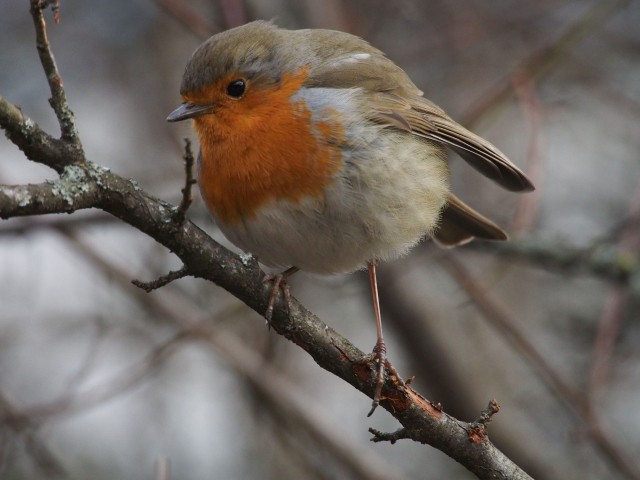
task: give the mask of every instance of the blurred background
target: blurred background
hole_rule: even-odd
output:
[[[508,230],[513,240],[504,246],[479,242],[447,252],[426,241],[406,258],[380,267],[380,285],[389,356],[403,377],[415,376],[414,388],[461,420],[472,421],[493,397],[502,407],[491,423],[490,439],[535,479],[640,478],[640,275],[638,271],[640,200],[640,1],[602,0],[475,1],[369,0],[127,0],[63,2],[59,26],[47,12],[49,36],[88,158],[136,182],[150,194],[178,204],[183,183],[182,138],[196,138],[187,125],[165,123],[166,115],[180,103],[178,91],[182,70],[194,48],[211,34],[254,19],[271,19],[284,28],[336,28],[364,37],[407,71],[422,91],[453,117],[497,145],[532,178],[538,190],[525,196],[505,192],[451,155],[454,192]],[[220,288],[200,280],[182,279],[149,295],[130,284],[131,279],[150,280],[181,265],[171,253],[141,233],[97,210],[72,214],[0,221],[0,477],[4,479],[295,479],[466,479],[474,476],[439,451],[404,439],[394,445],[369,442],[368,427],[391,432],[400,426],[382,409],[366,419],[371,400],[317,366],[305,353],[265,327],[264,320]],[[0,93],[55,136],[58,124],[47,102],[48,89],[35,49],[33,26],[27,0],[4,0],[0,17]],[[369,351],[376,340],[367,276],[361,273],[327,278],[298,273],[291,281],[293,296],[364,351]],[[25,158],[4,136],[0,141],[0,184],[36,183],[55,178],[54,172]],[[226,244],[197,198],[188,215],[198,225]],[[186,325],[203,320],[212,334],[194,338],[181,335]]]

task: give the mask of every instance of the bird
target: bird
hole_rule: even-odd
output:
[[[288,303],[287,278],[298,270],[327,275],[368,269],[378,338],[373,350],[375,388],[370,416],[380,402],[387,360],[379,305],[376,266],[404,255],[421,240],[429,237],[443,247],[459,246],[474,239],[507,240],[504,230],[451,193],[447,148],[455,152],[473,168],[509,191],[522,192],[535,189],[528,177],[491,143],[463,127],[427,98],[400,67],[364,39],[345,32],[321,29],[287,30],[262,19],[215,34],[198,47],[186,64],[180,87],[182,102],[166,119],[170,122],[191,119],[200,144],[197,166],[198,184],[205,204],[224,236],[243,251],[253,254],[265,266],[283,269],[282,273],[270,278],[274,285],[265,316],[269,322],[281,288]]]

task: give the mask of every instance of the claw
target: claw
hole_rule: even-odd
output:
[[[278,298],[280,291],[282,291],[285,303],[288,308],[291,299],[290,288],[286,281],[288,277],[289,277],[298,271],[298,267],[292,267],[278,274],[267,274],[263,281],[264,283],[271,282],[272,284],[272,288],[265,314],[265,318],[270,329],[275,304]]]
[[[385,365],[388,363],[386,359],[386,346],[383,340],[380,337],[373,349],[373,359],[378,362],[378,367],[376,379],[376,384],[372,403],[372,407],[367,416],[371,416],[379,404],[384,383],[384,379]]]

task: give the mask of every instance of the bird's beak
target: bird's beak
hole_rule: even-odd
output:
[[[209,113],[216,107],[212,105],[199,105],[191,103],[184,103],[168,115],[167,120],[169,122],[175,122],[197,117]]]

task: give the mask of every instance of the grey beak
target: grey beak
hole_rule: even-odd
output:
[[[197,117],[208,113],[215,108],[213,105],[200,105],[189,103],[184,103],[168,115],[167,120],[169,122],[175,122]]]

